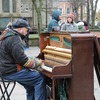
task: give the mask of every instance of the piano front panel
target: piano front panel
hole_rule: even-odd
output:
[[[48,45],[50,45],[50,39],[49,41],[50,34],[48,33],[41,33],[40,36],[40,51],[41,53],[43,49]]]
[[[50,45],[53,46],[64,48],[72,49],[71,48],[71,38],[70,34],[59,34],[61,33],[57,34],[52,34],[54,33],[50,34]]]
[[[66,76],[66,72],[67,74],[69,73],[71,76],[71,67],[67,67],[69,63],[71,60],[71,50],[69,49],[62,48],[50,46],[46,46],[45,49],[42,50],[42,51],[44,54],[44,59],[45,57],[44,64],[46,65],[42,66],[43,69],[49,72],[51,72],[52,76],[57,78],[57,75],[59,78],[59,75],[62,76],[60,75],[65,76]],[[66,69],[70,72],[67,73]]]
[[[56,69],[55,65],[56,66],[63,66],[64,67],[59,67],[59,68],[57,67],[59,69],[60,68],[60,70],[58,71],[61,71],[57,73],[59,74],[60,72],[60,74],[64,72],[65,75],[65,72],[61,70],[68,68],[67,67],[68,65],[71,61],[72,54],[71,47],[71,38],[70,34],[66,33],[68,34],[62,33],[63,34],[59,33],[53,33],[49,34],[49,33],[47,34],[43,33],[45,34],[40,34],[40,49],[42,53],[44,56],[44,63],[45,65],[44,64],[43,69],[46,71],[52,72],[51,73],[54,77],[55,73],[53,73],[53,70]],[[71,74],[71,66],[70,69],[69,73]],[[65,67],[67,68],[62,68]],[[52,70],[51,69],[52,66]],[[45,69],[44,67],[45,66]],[[42,71],[43,73],[43,70]]]
[[[69,96],[69,100],[94,100],[93,95],[93,58],[93,35],[89,34],[70,34],[52,33],[48,36],[46,33],[45,36],[42,36],[42,40],[40,37],[40,47],[42,47],[41,51],[44,56],[44,64],[46,65],[41,66],[41,72],[46,76],[52,79],[53,81],[53,83],[55,79],[67,78],[71,78],[69,79],[70,83],[69,90],[70,91]],[[55,95],[54,90],[53,93],[53,100],[57,100],[55,98]],[[54,82],[53,84],[53,90],[54,89]]]
[[[63,57],[71,59],[71,54],[63,52],[55,51],[57,50],[52,50],[44,49],[42,52],[45,54],[49,54],[57,56]]]
[[[45,59],[55,61],[53,62],[58,62],[62,64],[65,64],[69,62],[71,60],[68,58],[62,57],[53,55],[47,54],[44,55]]]

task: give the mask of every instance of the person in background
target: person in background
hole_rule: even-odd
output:
[[[79,30],[78,31],[78,26],[76,24],[74,20],[75,19],[75,15],[72,13],[68,15],[67,18],[67,22],[64,23],[66,24],[63,24],[60,31],[75,32],[78,32]]]
[[[58,23],[61,19],[61,15],[60,11],[56,10],[54,12],[53,10],[52,17],[52,18],[48,26],[48,32],[55,31],[61,30],[60,29],[60,27]]]
[[[26,32],[28,32],[25,37],[24,40],[26,45],[25,46],[25,50],[28,50],[29,48],[29,31]],[[26,17],[22,17],[22,19],[27,21],[28,22],[27,18]]]
[[[85,21],[83,21],[86,31],[89,31],[88,23]]]
[[[79,31],[80,32],[86,32],[85,25],[84,27],[84,22],[82,21],[78,21],[77,24]]]
[[[13,80],[17,82],[23,86],[26,90],[27,96],[27,100],[47,100],[46,92],[46,88],[45,79],[44,75],[38,71],[36,69],[41,66],[42,62],[42,60],[37,58],[29,58],[25,53],[24,48],[22,42],[23,35],[24,36],[28,34],[27,31],[31,29],[29,25],[28,21],[22,19],[18,19],[12,23],[12,27],[11,29],[7,28],[2,34],[0,38],[0,69],[0,73],[4,79]]]

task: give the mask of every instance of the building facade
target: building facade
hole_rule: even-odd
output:
[[[71,2],[68,2],[68,0],[59,0],[58,6],[57,7],[59,11],[61,11],[61,15],[62,15],[62,20],[61,20],[62,22],[66,22],[66,18],[67,18],[67,16],[69,13],[72,13],[72,12],[75,13],[75,12],[73,12],[73,4]],[[83,8],[81,8],[81,6],[79,7],[77,12],[78,14],[77,15],[78,15],[77,17],[79,18],[76,19],[81,20],[81,13],[83,13],[83,20],[86,20],[86,5],[84,5],[82,6]],[[81,10],[81,9],[83,9]]]
[[[30,1],[32,0],[0,0],[0,28],[2,28],[6,27],[6,26],[8,23],[13,21],[19,18],[23,17],[27,17],[29,19],[33,18],[32,17],[32,5]]]
[[[35,11],[34,7],[32,7],[32,0],[0,0],[1,4],[0,2],[0,28],[5,28],[8,23],[11,22],[12,22],[17,19],[22,17],[26,17],[30,22],[30,26],[31,24],[32,28],[36,28],[36,29],[38,28],[37,15]],[[52,12],[55,9],[59,9],[57,10],[61,11],[62,18],[61,22],[65,22],[66,20],[67,14],[71,13],[72,11],[72,6],[68,0],[43,0],[42,11],[42,24],[44,25],[42,25],[44,28],[47,27],[47,26],[49,23],[52,17],[51,18]],[[80,10],[78,11],[79,13],[79,18],[80,16]]]

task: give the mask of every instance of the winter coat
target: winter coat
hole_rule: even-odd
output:
[[[85,25],[84,27],[84,22],[81,21],[77,23],[77,25],[80,33],[81,32],[86,32]]]
[[[58,21],[59,23],[59,17],[61,14],[59,11],[55,10],[52,14],[52,18],[48,26],[48,32],[51,32],[55,26],[58,27],[59,27]]]
[[[22,37],[18,32],[14,31],[7,31],[6,34],[4,32],[4,36],[3,34],[0,40],[0,73],[3,75],[14,73],[18,71],[22,68],[29,67],[29,69],[32,65],[33,60],[30,60],[26,55],[24,52],[24,48],[22,42],[22,38],[20,37]]]
[[[74,32],[78,32],[78,30],[79,32],[78,27],[75,22],[73,23],[66,23],[61,26],[61,31]]]

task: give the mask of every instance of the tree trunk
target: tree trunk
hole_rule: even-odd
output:
[[[83,4],[81,4],[81,20],[83,20]]]
[[[96,0],[95,3],[93,13],[94,17],[93,18],[94,22],[93,20],[93,27],[95,27],[95,22],[96,16],[96,12],[98,0]]]
[[[96,11],[98,0],[95,1],[95,3],[92,1],[94,0],[90,0],[91,8],[91,16],[92,14],[91,18],[92,22],[91,24],[91,28],[94,28],[95,24],[95,21]],[[94,3],[95,5],[93,5]]]
[[[34,6],[37,14],[38,26],[38,34],[40,34],[42,29],[42,17],[41,13],[42,7],[42,0],[39,0],[39,7],[36,0],[32,0]]]
[[[86,17],[88,25],[90,24],[90,10],[89,6],[90,8],[89,0],[87,0],[87,19]]]
[[[42,17],[41,13],[42,5],[42,0],[39,0],[39,6],[37,15],[38,19],[38,26],[39,30],[38,28],[38,33],[40,34],[42,30]]]

